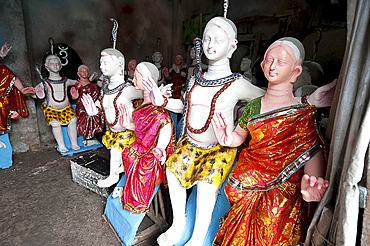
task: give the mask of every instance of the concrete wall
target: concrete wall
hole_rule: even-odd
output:
[[[113,23],[108,19],[113,18],[119,22],[117,48],[126,56],[126,65],[131,58],[141,62],[151,56],[157,49],[157,38],[162,39],[159,48],[164,57],[164,65],[171,66],[176,55],[180,54],[186,57],[188,49],[182,43],[182,24],[184,20],[189,19],[201,13],[204,15],[209,14],[223,15],[223,0],[217,0],[107,0],[16,0],[0,0],[0,44],[7,42],[14,47],[1,63],[8,65],[21,80],[25,86],[36,86],[40,81],[34,68],[36,64],[40,65],[44,54],[49,48],[48,40],[51,36],[56,43],[65,43],[74,48],[82,60],[91,70],[100,73],[99,65],[100,51],[105,48],[113,46],[110,39]],[[259,1],[255,0],[231,0],[228,12],[228,17],[233,20],[259,15],[264,16],[273,16],[293,11],[293,16],[288,34],[293,33],[298,35],[304,31],[313,9],[305,0],[286,0],[282,1],[268,0]],[[46,125],[45,120],[40,110],[40,102],[27,97],[27,102],[30,112],[30,116],[12,121],[13,127],[10,136],[15,152],[37,149],[46,145],[54,145],[55,141],[52,135],[50,127]],[[274,33],[276,29],[276,24],[260,22],[256,27],[255,31],[262,31],[267,34]],[[317,56],[324,60],[327,56],[323,53]],[[340,45],[344,46],[344,40]]]

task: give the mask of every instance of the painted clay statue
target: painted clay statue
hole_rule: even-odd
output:
[[[299,104],[293,94],[293,84],[302,71],[301,63],[304,58],[303,46],[297,39],[286,37],[274,42],[267,50],[261,65],[264,74],[269,82],[266,94],[249,102],[236,128],[229,124],[221,112],[217,112],[211,121],[219,143],[224,146],[236,147],[242,144],[250,133],[251,139],[247,148],[243,149],[225,187],[225,192],[231,206],[221,227],[215,239],[214,245],[295,245],[304,241],[306,229],[310,222],[311,211],[308,202],[321,200],[329,184],[327,180],[322,179],[325,175],[325,160],[323,154],[324,144],[316,128],[315,114],[316,108],[307,104]]]
[[[170,79],[169,77],[169,73],[168,68],[163,65],[162,64],[163,58],[162,54],[158,51],[157,51],[153,53],[152,58],[153,61],[155,65],[159,71],[159,73],[158,86],[165,85],[167,84]]]
[[[48,78],[44,78],[42,82],[35,87],[37,97],[40,99],[46,98],[42,104],[41,108],[46,120],[47,124],[52,126],[52,130],[55,140],[57,141],[60,152],[66,152],[70,151],[66,148],[62,131],[62,125],[68,125],[68,133],[71,143],[71,148],[78,151],[80,147],[77,142],[77,117],[67,97],[67,88],[75,84],[75,80],[68,79],[67,77],[61,77],[59,73],[62,67],[61,61],[59,57],[55,55],[49,55],[45,61],[45,68],[49,73]]]
[[[135,70],[137,65],[137,61],[133,59],[129,61],[128,66],[128,73],[126,77],[126,81],[127,81],[131,84],[133,84],[133,79]]]
[[[225,180],[231,169],[236,153],[236,148],[220,146],[210,121],[216,112],[221,112],[228,125],[233,125],[234,118],[233,109],[239,100],[250,101],[255,98],[264,95],[265,91],[253,85],[239,74],[235,74],[231,72],[229,60],[236,48],[237,44],[236,36],[237,34],[235,25],[229,19],[222,17],[215,17],[207,23],[203,36],[203,49],[209,61],[208,71],[204,73],[196,72],[189,81],[184,105],[178,100],[169,98],[165,108],[177,113],[183,111],[184,115],[183,132],[176,149],[166,162],[167,170],[167,176],[174,218],[172,226],[157,239],[159,245],[173,245],[178,241],[185,224],[186,189],[197,183],[197,212],[192,237],[186,245],[202,245],[206,233],[210,222],[214,205],[216,201],[220,186]],[[317,93],[317,98],[313,97],[311,101],[322,106],[330,103],[326,98],[333,94],[332,85],[324,88]],[[156,105],[162,105],[165,101],[156,85],[149,82],[146,86]]]
[[[255,77],[252,75],[251,66],[252,60],[248,57],[243,57],[240,65],[240,69],[242,72],[243,76],[247,78],[247,80],[251,81],[253,83],[251,84],[257,85],[257,81]]]
[[[77,74],[79,78],[69,92],[71,92],[72,99],[76,100],[76,107],[75,111],[77,116],[77,131],[78,135],[82,135],[84,139],[90,139],[94,137],[96,133],[102,132],[103,125],[102,124],[101,115],[99,112],[97,115],[91,116],[88,115],[84,107],[82,100],[82,96],[85,94],[89,94],[95,103],[99,98],[99,91],[98,87],[94,84],[90,82],[90,73],[89,68],[85,65],[79,65]]]
[[[99,114],[100,108],[104,115],[107,130],[102,140],[106,148],[110,149],[110,174],[105,180],[98,180],[97,185],[100,187],[109,187],[118,182],[119,180],[119,173],[123,172],[122,159],[122,151],[135,140],[134,132],[121,125],[119,121],[120,113],[119,107],[121,104],[127,107],[127,112],[129,116],[129,121],[133,123],[131,116],[134,109],[133,104],[133,100],[143,98],[143,92],[137,89],[125,80],[124,74],[125,60],[124,56],[118,49],[108,48],[101,51],[100,66],[101,71],[104,76],[103,85],[101,89],[101,96],[100,103],[95,103],[91,96],[87,94],[83,95],[83,103],[87,113],[91,116]]]
[[[121,201],[123,208],[134,213],[143,213],[148,211],[149,206],[149,202],[154,192],[156,186],[160,184],[165,178],[165,168],[164,163],[167,158],[173,151],[176,139],[173,123],[169,112],[162,107],[156,106],[151,103],[148,92],[144,90],[143,84],[143,80],[153,80],[156,84],[159,77],[159,71],[154,64],[147,62],[140,62],[136,68],[133,82],[137,90],[143,91],[144,99],[141,105],[136,108],[131,115],[134,122],[131,122],[131,117],[128,110],[127,105],[120,104],[120,124],[127,129],[134,131],[136,141],[132,142],[129,148],[125,148],[122,153],[123,165],[126,176],[126,182],[121,197]]]
[[[184,62],[183,64],[183,59],[181,55],[177,55],[175,58],[175,62],[172,67],[169,71],[170,79],[170,83],[172,83],[173,84],[172,89],[172,98],[178,99],[182,96],[181,92],[183,87],[186,83],[187,70],[187,66]]]
[[[187,75],[187,80],[192,76],[194,72],[198,71],[199,69],[196,58],[196,54],[193,46],[190,50],[190,51],[189,55],[191,60],[191,64],[188,66]]]

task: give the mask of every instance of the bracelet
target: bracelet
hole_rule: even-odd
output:
[[[164,99],[164,103],[159,107],[163,107],[163,108],[167,105],[168,101],[167,97],[166,97],[163,95],[162,95]]]
[[[308,101],[309,94],[306,94],[302,96],[301,101],[303,104],[306,104],[310,105]]]

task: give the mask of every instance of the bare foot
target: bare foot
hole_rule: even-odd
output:
[[[98,187],[102,188],[106,188],[111,186],[119,181],[119,175],[111,174],[113,175],[111,175],[107,178],[103,180],[98,180],[97,185]]]
[[[78,145],[72,145],[72,149],[75,150],[79,150],[80,148],[80,146]]]
[[[63,147],[59,146],[59,151],[63,153],[70,151],[64,146]]]
[[[179,240],[181,236],[185,223],[185,218],[181,223],[173,224],[166,232],[161,234],[157,239],[157,243],[161,246],[171,246],[177,243]]]

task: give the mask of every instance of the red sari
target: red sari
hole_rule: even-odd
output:
[[[78,90],[79,96],[76,102],[76,107],[75,111],[77,116],[77,128],[78,134],[83,136],[84,139],[89,139],[94,137],[96,133],[102,132],[102,122],[100,113],[93,116],[89,116],[86,112],[83,104],[81,100],[83,94],[89,94],[92,98],[94,102],[98,100],[99,94],[99,89],[94,84],[90,84],[83,86],[77,82],[76,82],[74,86]]]
[[[160,132],[164,125],[168,123],[172,124],[172,137],[166,149],[167,158],[173,152],[176,139],[172,120],[168,111],[161,107],[155,106],[150,103],[138,107],[133,112],[132,117],[135,123],[135,129],[136,141],[131,144],[130,147],[124,149],[122,153],[123,164],[126,175],[126,181],[121,199],[124,209],[128,210],[134,213],[142,213],[148,211],[149,201],[153,194],[155,187],[161,183],[165,178],[165,165],[162,165],[154,156],[152,151],[157,145]]]
[[[300,104],[252,116],[253,107],[260,102],[260,98],[254,100],[248,105],[238,124],[243,128],[247,128],[251,136],[251,140],[248,147],[242,150],[235,168],[231,173],[225,187],[225,191],[231,207],[225,216],[226,218],[214,241],[214,245],[294,245],[304,240],[305,232],[310,220],[310,213],[309,204],[303,201],[301,193],[301,179],[303,175],[303,165],[323,148],[323,143],[317,131],[314,116],[317,110],[312,106]]]
[[[13,72],[9,68],[4,65],[0,65],[0,125],[0,134],[3,134],[9,132],[11,125],[11,117],[14,112],[18,112],[22,116],[28,116],[29,114],[25,102],[23,94],[17,89],[14,85],[16,78]]]

